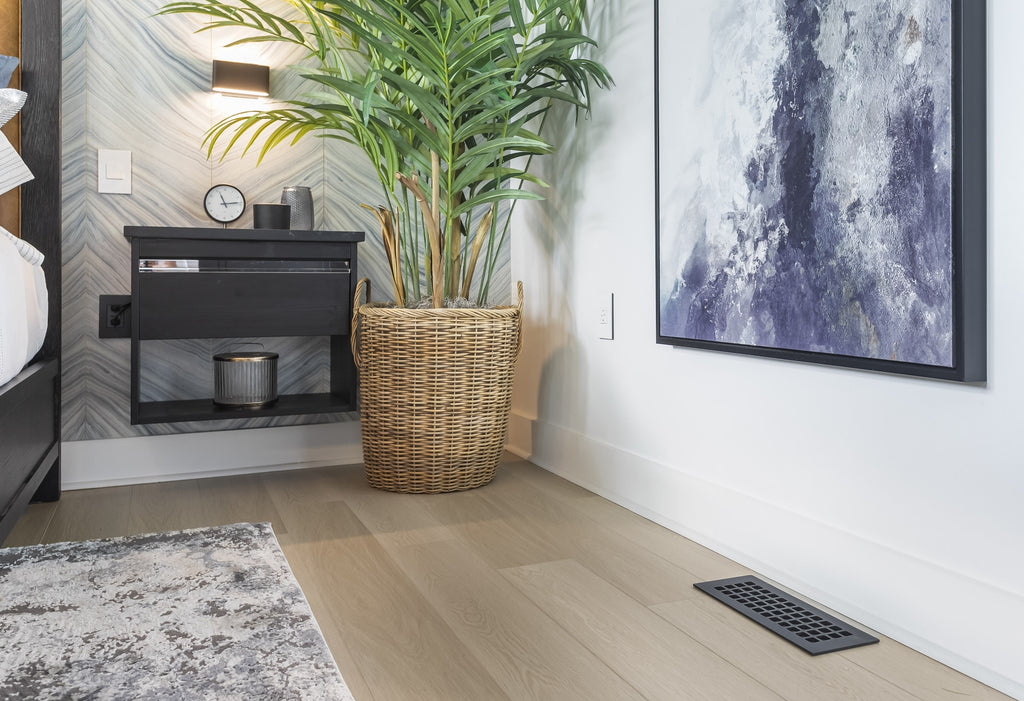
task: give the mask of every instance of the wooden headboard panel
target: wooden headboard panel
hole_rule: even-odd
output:
[[[49,324],[41,358],[57,358],[60,352],[61,304],[61,144],[60,121],[61,54],[61,3],[53,0],[20,0],[21,29],[21,89],[28,93],[28,99],[21,112],[20,131],[20,154],[35,178],[20,187],[21,237],[45,254],[44,268],[49,294]]]
[[[20,8],[21,0],[0,0],[0,55],[20,56],[21,39],[20,34],[21,23]],[[0,226],[19,236],[21,229],[20,214],[20,187],[0,196]],[[15,148],[20,150],[20,116],[16,116],[1,129]],[[0,88],[9,87],[20,88],[20,66],[9,85],[0,85]]]

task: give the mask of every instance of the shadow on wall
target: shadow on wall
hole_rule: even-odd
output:
[[[540,373],[538,380],[537,417],[558,417],[575,416],[587,407],[587,384],[585,380],[588,374],[588,366],[585,354],[580,351],[579,344],[573,335],[564,335],[564,329],[557,327],[548,326],[529,329],[529,334],[544,338],[554,335],[563,334],[562,343],[548,354]],[[539,423],[535,421],[533,431],[537,431]],[[576,429],[575,425],[566,427]]]
[[[612,121],[607,109],[616,96],[613,88],[607,91],[596,91],[593,95],[593,111],[590,115],[578,114],[570,106],[560,105],[551,111],[545,133],[557,150],[555,157],[542,158],[536,169],[537,175],[550,185],[544,192],[546,199],[524,208],[524,233],[533,237],[537,252],[530,264],[536,265],[534,299],[539,300],[524,318],[524,336],[532,345],[534,357],[544,359],[539,376],[527,378],[524,384],[536,387],[536,413],[538,418],[557,416],[571,424],[565,427],[578,430],[587,404],[586,390],[587,363],[576,336],[577,315],[586,312],[574,308],[572,296],[579,259],[576,253],[576,238],[588,236],[579,223],[587,218],[581,206],[584,202],[589,159],[595,148],[610,138]],[[587,33],[599,44],[592,51],[591,58],[602,63],[635,22],[627,11],[628,0],[609,0],[591,7]]]

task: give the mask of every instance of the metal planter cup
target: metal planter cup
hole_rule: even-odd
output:
[[[258,406],[272,403],[278,399],[278,354],[270,352],[233,352],[214,355],[214,404],[226,406]]]
[[[302,186],[284,187],[282,192],[281,203],[291,206],[291,230],[314,230],[313,201],[310,188]]]

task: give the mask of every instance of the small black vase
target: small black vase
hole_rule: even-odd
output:
[[[290,222],[290,213],[291,209],[287,204],[267,203],[258,203],[253,205],[254,229],[283,229],[296,228]]]

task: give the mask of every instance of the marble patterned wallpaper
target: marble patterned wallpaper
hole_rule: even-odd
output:
[[[272,95],[279,99],[304,94],[303,80],[286,69],[303,58],[291,48],[262,43],[224,48],[236,36],[222,29],[197,33],[202,20],[184,15],[153,17],[163,0],[63,0],[63,146],[63,441],[73,441],[356,419],[356,414],[309,416],[131,426],[129,420],[129,340],[97,338],[98,295],[130,293],[130,247],[122,232],[125,225],[209,226],[200,200],[212,184],[226,182],[240,186],[249,203],[278,201],[284,185],[306,185],[313,189],[318,229],[366,231],[368,240],[359,246],[359,275],[371,278],[377,298],[388,294],[386,259],[373,217],[359,206],[362,202],[377,204],[383,200],[375,176],[361,152],[335,139],[308,138],[293,147],[274,149],[257,168],[255,155],[207,158],[200,144],[207,129],[226,115],[253,107],[247,101],[212,95],[208,87],[213,58],[270,64]],[[233,345],[226,341],[194,340],[143,343],[142,393],[149,400],[211,396],[213,354]],[[259,342],[280,354],[280,392],[327,391],[328,351],[326,339],[239,339]],[[131,196],[96,193],[96,150],[102,148],[132,151],[133,188]],[[494,303],[507,303],[510,287],[507,255],[496,274]],[[251,226],[250,209],[232,227]]]

